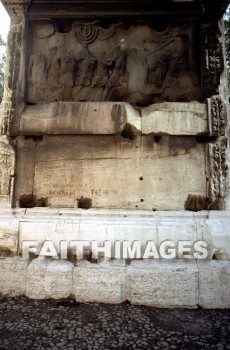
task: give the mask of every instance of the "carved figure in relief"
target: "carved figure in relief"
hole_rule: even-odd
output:
[[[51,47],[49,51],[49,61],[48,65],[47,84],[46,91],[44,92],[48,101],[54,101],[61,100],[61,94],[62,88],[60,85],[60,54],[58,51],[58,47]]]
[[[128,51],[127,49],[123,49],[119,46],[115,48],[115,53],[114,57],[115,63],[113,71],[110,77],[110,86],[112,87],[123,86],[121,85],[127,86],[127,82],[125,78],[126,67],[126,63],[127,59]]]
[[[110,86],[109,75],[110,69],[114,61],[114,60],[110,58],[106,58],[106,54],[104,51],[101,55],[101,57],[97,59],[97,61],[96,72],[92,82],[92,87],[108,87]]]
[[[80,51],[76,59],[78,64],[80,76],[77,79],[75,85],[87,87],[91,85],[93,78],[96,65],[96,59],[93,54],[88,48],[85,48],[81,51]]]
[[[72,100],[72,89],[74,85],[77,71],[78,67],[77,63],[73,54],[67,52],[60,55],[59,65],[60,67],[60,77],[59,79],[62,90],[61,96],[62,100]]]
[[[67,54],[62,54],[60,57],[60,63],[59,61],[60,67],[60,84],[64,87],[73,87],[75,82],[76,74],[78,67],[77,68],[77,63],[73,54],[69,53],[65,53]]]
[[[162,87],[163,83],[165,80],[169,65],[170,61],[170,51],[167,52],[162,54],[162,56],[158,63],[155,71],[151,72],[150,73],[148,77],[148,83],[150,84],[154,83],[158,87]]]
[[[34,102],[38,100],[43,100],[44,96],[44,91],[46,87],[47,78],[48,70],[48,60],[45,54],[40,53],[38,54],[34,54],[30,55],[29,61],[28,78],[29,89],[28,90],[28,99],[32,102]]]
[[[168,74],[176,78],[178,78],[182,77],[185,72],[187,71],[189,63],[188,54],[188,39],[184,36],[177,36],[174,41],[170,44],[171,58],[170,56],[169,70]]]
[[[48,62],[47,58],[44,54],[40,53],[38,54],[33,54],[30,56],[29,63],[29,74],[28,79],[31,83],[39,85],[39,84],[44,83],[45,83],[47,79],[48,67]]]
[[[166,81],[166,77],[172,77],[177,79],[183,76],[186,71],[188,67],[188,55],[187,50],[182,38],[178,37],[172,39],[166,44],[162,45],[148,56],[153,55],[158,55],[158,59],[149,71],[147,82],[150,84],[155,84],[160,89]],[[162,49],[166,47],[166,50],[162,50]]]
[[[156,43],[154,43],[154,50],[149,53],[146,58],[146,62],[148,67],[148,72],[147,83],[150,84],[154,84],[158,87],[162,87],[164,81],[166,76],[169,64],[170,58],[170,50],[168,50],[168,46],[173,40],[174,39],[170,39],[170,40],[166,42],[155,47]]]
[[[191,29],[183,26],[183,33],[180,27],[172,28],[172,33],[168,28],[165,32],[156,33],[148,24],[140,26],[133,25],[125,31],[122,23],[112,26],[107,30],[100,26],[99,22],[87,23],[74,22],[73,28],[75,35],[75,39],[70,34],[66,33],[61,46],[57,32],[47,45],[52,45],[56,41],[58,47],[53,47],[47,52],[32,55],[29,69],[28,94],[32,102],[45,101],[49,102],[58,100],[93,101],[125,101],[145,105],[164,100],[173,101],[189,101],[197,98],[199,88],[194,69],[190,67],[191,53]],[[141,71],[140,83],[137,75]],[[70,43],[66,40],[69,34]],[[36,50],[35,43],[32,50]],[[47,47],[44,41],[44,49]],[[77,39],[77,45],[74,44]]]
[[[55,87],[59,85],[60,67],[60,56],[58,52],[58,48],[56,47],[54,47],[49,50],[49,58],[48,69],[47,80],[48,84]]]
[[[11,177],[13,176],[14,170],[13,151],[9,149],[5,145],[1,143],[0,146],[0,195],[6,195],[6,196],[10,195],[10,193]]]

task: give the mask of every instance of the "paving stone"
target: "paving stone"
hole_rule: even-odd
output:
[[[177,309],[160,309],[143,306],[134,306],[126,303],[119,305],[84,303],[73,304],[73,300],[30,300],[24,297],[16,298],[0,297],[0,350],[23,350],[56,350],[60,349],[75,350],[106,350],[113,349],[126,350],[133,349],[137,350],[168,349],[178,350],[197,349],[230,349],[229,329],[230,325],[230,310],[209,310],[197,309],[193,310]]]

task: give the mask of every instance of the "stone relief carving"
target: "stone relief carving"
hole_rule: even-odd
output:
[[[15,132],[17,116],[18,116],[18,109],[20,106],[19,95],[18,97],[19,80],[21,65],[21,53],[22,35],[24,23],[20,23],[22,24],[12,26],[9,34],[8,43],[8,60],[6,76],[5,83],[5,89],[4,94],[3,105],[4,113],[0,128],[0,133],[3,135],[13,135]]]
[[[19,23],[22,21],[23,17],[27,10],[29,5],[30,5],[31,0],[2,0],[2,2],[6,7],[11,19],[13,23]]]
[[[199,99],[199,85],[194,63],[191,55],[193,35],[191,23],[170,27],[162,32],[155,32],[149,24],[139,23],[131,25],[127,30],[122,23],[112,25],[105,30],[98,22],[88,23],[74,22],[70,33],[61,33],[56,30],[47,31],[47,37],[39,37],[36,33],[40,32],[39,24],[32,24],[33,44],[29,59],[27,103],[49,102],[58,100],[75,101],[126,101],[134,104],[145,105],[166,100],[171,101],[187,101]],[[50,28],[50,23],[47,23],[47,28]]]
[[[38,91],[45,88],[45,85],[47,81],[48,69],[48,60],[47,58],[44,54],[40,53],[38,54],[32,54],[30,57],[29,63],[28,80],[28,85],[33,84],[35,88],[36,89],[33,90]],[[34,98],[36,98],[35,95]]]
[[[97,37],[98,33],[98,29],[94,24],[96,23],[94,22],[95,23],[90,23],[86,24],[82,23],[75,23],[74,27],[75,33],[76,36],[78,40],[84,47],[84,48],[88,48],[88,45],[95,41]]]
[[[225,103],[220,96],[216,95],[218,96],[212,96],[212,98],[207,99],[208,111],[208,115],[209,131],[210,135],[217,136],[225,136],[225,131],[227,120],[227,107]]]
[[[221,74],[224,68],[223,55],[223,51],[222,44],[220,40],[220,36],[221,34],[219,29],[218,22],[212,22],[202,26],[201,34],[202,54],[201,58],[202,62],[201,69],[202,67],[202,93],[204,98],[214,95],[218,93],[218,88]]]
[[[223,138],[215,144],[209,144],[210,167],[210,172],[211,176],[210,183],[210,197],[213,201],[221,199],[219,198],[224,198],[227,194],[229,187],[228,169],[227,160],[227,152],[228,140],[227,138]]]
[[[14,152],[12,148],[8,143],[6,139],[0,141],[0,198],[1,200],[1,196],[10,196],[11,192],[12,182],[12,177],[14,174]]]

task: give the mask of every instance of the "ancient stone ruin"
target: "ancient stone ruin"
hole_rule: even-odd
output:
[[[130,1],[96,0],[86,1],[1,0],[12,18],[8,42],[4,98],[0,110],[0,269],[1,293],[8,295],[26,295],[32,298],[56,298],[73,297],[77,300],[116,303],[128,300],[132,303],[166,307],[230,307],[230,265],[229,127],[223,29],[222,18],[228,4],[228,0],[174,0]],[[150,239],[158,243],[166,240],[195,242],[201,239],[207,243],[209,257],[205,260],[177,258],[171,261],[160,259],[132,259],[100,260],[92,262],[92,250],[88,249],[83,260],[77,261],[73,249],[69,248],[65,259],[36,258],[36,253],[23,259],[23,241],[30,241],[42,243],[47,240],[54,242],[57,253],[61,252],[60,241],[83,241],[140,241],[142,249]]]

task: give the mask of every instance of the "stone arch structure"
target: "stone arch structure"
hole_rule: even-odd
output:
[[[28,1],[2,0],[12,20],[8,41],[8,55],[4,97],[0,112],[0,253],[20,255],[23,250],[23,242],[37,240],[40,245],[46,240],[53,240],[58,255],[61,255],[60,241],[129,241],[140,240],[142,251],[151,238],[157,245],[167,239],[177,243],[181,240],[206,241],[208,249],[208,261],[199,263],[199,257],[189,260],[188,265],[179,257],[170,264],[153,260],[133,261],[130,266],[120,258],[113,264],[92,266],[84,260],[76,267],[70,261],[61,262],[56,277],[48,274],[55,262],[11,258],[22,274],[24,283],[20,288],[17,284],[6,287],[5,293],[25,294],[31,297],[61,297],[74,294],[77,300],[119,302],[127,299],[134,303],[159,306],[181,306],[228,307],[230,298],[221,287],[209,293],[213,275],[206,279],[207,271],[214,269],[217,281],[225,273],[229,284],[229,168],[229,120],[226,96],[227,85],[225,72],[223,27],[221,19],[229,1],[208,1],[202,0],[166,1],[77,1],[69,0],[64,2],[37,0]],[[60,285],[53,292],[47,287],[53,277],[58,279],[59,273],[69,286],[64,292]],[[90,278],[95,275],[102,296],[90,292]],[[149,278],[157,283],[161,289],[161,297],[154,295]],[[41,268],[48,281],[36,280],[35,268]],[[34,286],[35,282],[47,284],[43,296]],[[174,281],[166,288],[167,280],[171,275],[179,282],[176,288]],[[85,258],[91,260],[93,247],[86,249]],[[184,283],[189,283],[191,291],[189,296],[183,288]],[[217,294],[222,292],[222,302],[218,301]],[[113,275],[114,283],[109,281],[108,273]],[[0,260],[8,268],[9,260]],[[68,247],[69,258],[73,249]],[[144,289],[139,285],[144,280]]]

